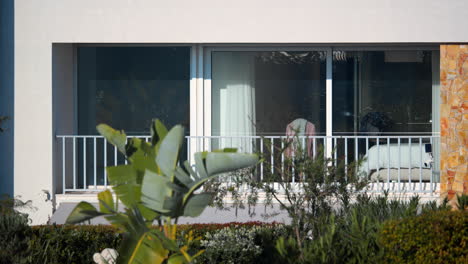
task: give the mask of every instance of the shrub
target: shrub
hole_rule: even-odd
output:
[[[33,234],[30,243],[30,254],[28,258],[28,263],[93,263],[92,257],[95,252],[100,252],[105,248],[117,248],[122,238],[120,234],[118,234],[116,229],[110,226],[100,225],[93,226],[89,225],[77,226],[62,226],[53,225],[49,226],[37,226],[33,227]]]
[[[115,227],[108,225],[46,225],[42,226],[34,226],[30,232],[29,249],[27,256],[23,254],[24,262],[29,263],[92,263],[92,257],[94,253],[102,251],[105,248],[118,248],[122,240],[122,236]],[[199,237],[203,240],[206,234],[214,234],[223,228],[227,228],[231,229],[237,227],[256,230],[255,243],[262,248],[271,248],[278,237],[275,230],[283,227],[275,223],[250,222],[244,223],[237,223],[236,222],[223,224],[187,224],[178,226],[179,237],[183,237],[191,231],[195,237]],[[202,249],[199,241],[193,245],[193,252]],[[269,230],[273,230],[270,240],[266,234]],[[8,261],[7,263],[20,263],[20,261]],[[21,250],[28,250],[26,242],[26,247],[22,246]],[[156,226],[152,228],[160,228]]]
[[[390,221],[385,224],[380,234],[380,242],[383,248],[385,260],[389,263],[468,263],[468,211],[434,211],[417,216],[399,220]]]
[[[25,263],[25,257],[28,253],[28,244],[31,233],[31,229],[28,223],[29,219],[27,214],[23,214],[17,211],[16,208],[29,206],[30,202],[24,203],[17,199],[10,198],[6,196],[0,199],[0,263]]]
[[[272,225],[263,227],[256,225],[251,226],[233,226],[225,227],[221,229],[206,233],[204,237],[200,242],[200,246],[206,250],[197,261],[197,263],[205,263],[209,264],[220,263],[230,264],[239,263],[261,263],[262,257],[271,255],[274,251],[268,251],[274,247],[274,241],[282,235],[286,235],[284,229],[281,225]]]

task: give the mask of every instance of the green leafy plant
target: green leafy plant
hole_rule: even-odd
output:
[[[468,210],[468,195],[466,194],[461,194],[456,196],[456,202],[458,210]]]
[[[238,264],[259,263],[271,263],[275,256],[275,242],[278,238],[287,234],[287,230],[285,226],[276,224],[251,225],[239,224],[226,226],[221,229],[206,232],[200,242],[200,248],[205,249],[205,253],[196,260],[197,263],[234,263]]]
[[[124,155],[129,164],[107,168],[107,173],[117,199],[114,201],[112,192],[107,190],[98,194],[99,204],[99,211],[92,205],[86,202],[80,202],[67,219],[67,223],[79,223],[98,216],[103,216],[123,233],[123,241],[119,251],[119,260],[123,263],[189,263],[202,252],[189,255],[187,246],[179,247],[176,242],[177,226],[177,219],[182,216],[195,217],[201,214],[207,205],[212,201],[214,194],[200,190],[205,183],[223,173],[255,165],[258,160],[256,155],[236,153],[236,149],[226,149],[213,152],[201,152],[194,155],[194,167],[187,161],[178,166],[180,151],[184,137],[184,129],[180,126],[175,126],[169,131],[159,120],[155,120],[151,127],[151,142],[146,142],[138,138],[127,138],[123,131],[117,131],[106,125],[98,125],[97,130],[102,135]],[[119,200],[125,207],[124,213],[118,210]],[[156,221],[161,228],[149,228]]]
[[[256,192],[263,192],[271,200],[266,203],[277,202],[281,208],[287,212],[291,220],[292,233],[291,237],[295,239],[299,254],[295,261],[305,261],[306,244],[309,239],[316,240],[324,233],[323,224],[329,222],[338,208],[348,208],[352,197],[365,188],[368,182],[366,178],[359,175],[357,168],[361,161],[347,164],[342,160],[326,156],[321,146],[317,147],[317,154],[311,158],[308,151],[298,138],[284,140],[280,147],[265,140],[266,150],[277,149],[271,153],[264,153],[262,157],[264,161],[264,174],[263,181],[249,180],[253,177],[244,178]],[[280,162],[270,162],[270,160],[276,161],[284,159],[284,165]],[[286,155],[289,150],[292,154]]]
[[[29,222],[28,215],[20,212],[17,209],[25,207],[31,207],[31,201],[23,202],[19,199],[11,198],[9,196],[5,196],[0,199],[0,264],[19,263],[26,263],[26,257],[29,252],[28,244],[30,239],[31,232],[31,228],[28,224]]]
[[[455,211],[441,210],[422,214],[418,216],[410,217],[399,220],[390,221],[385,224],[379,235],[379,241],[385,254],[384,259],[386,263],[468,263],[468,211]]]
[[[32,227],[32,233],[29,245],[29,253],[27,257],[28,263],[84,263],[91,263],[93,254],[101,251],[106,248],[117,248],[122,240],[122,237],[113,226],[101,225],[91,226],[93,225],[81,225],[77,226],[71,225],[49,225],[47,226],[36,226]]]

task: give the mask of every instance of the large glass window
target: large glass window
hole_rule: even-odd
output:
[[[433,84],[438,81],[438,58],[434,61],[432,51],[416,50],[355,51],[341,50],[334,50],[333,55],[333,133],[338,134],[342,133],[377,134],[428,133],[432,132],[432,96]]]
[[[212,105],[211,109],[212,123],[212,135],[223,136],[280,135],[285,135],[288,125],[293,122],[313,125],[315,135],[323,134],[325,130],[325,90],[326,68],[326,53],[315,51],[285,51],[280,52],[264,51],[253,52],[247,51],[216,51],[212,53]]]
[[[189,126],[190,47],[78,47],[78,129],[80,134],[96,134],[95,126],[100,123],[106,123],[116,128],[125,130],[129,134],[148,134],[151,118],[159,118],[169,127],[178,124],[183,124],[188,132]]]
[[[78,47],[77,52],[78,134],[83,135],[96,135],[96,125],[102,123],[107,124],[117,129],[123,130],[129,135],[148,135],[152,118],[159,118],[166,126],[171,127],[177,124],[183,124],[189,135],[190,109],[189,103],[190,95],[190,47]],[[91,140],[77,140],[77,175],[86,175],[86,179],[80,177],[77,183],[80,186],[105,184],[104,167],[110,165],[115,165],[124,163],[124,157],[102,139],[98,138],[95,143]],[[181,159],[186,159],[184,146],[181,155]],[[87,164],[85,172],[84,164]]]

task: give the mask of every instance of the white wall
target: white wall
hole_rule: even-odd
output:
[[[294,1],[272,0],[242,0],[230,1],[208,0],[57,0],[16,0],[15,5],[15,79],[15,86],[14,193],[22,195],[26,199],[34,199],[39,204],[47,199],[41,194],[43,190],[53,193],[53,136],[52,43],[263,43],[389,43],[468,42],[468,0],[443,1],[437,0],[320,0],[298,0]],[[47,201],[35,217],[35,223],[45,222],[52,210]]]

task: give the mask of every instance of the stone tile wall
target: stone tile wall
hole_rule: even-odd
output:
[[[468,45],[440,45],[440,65],[441,103],[440,107],[441,139],[441,195],[445,197],[447,195],[450,200],[457,194],[464,193],[468,193]]]

